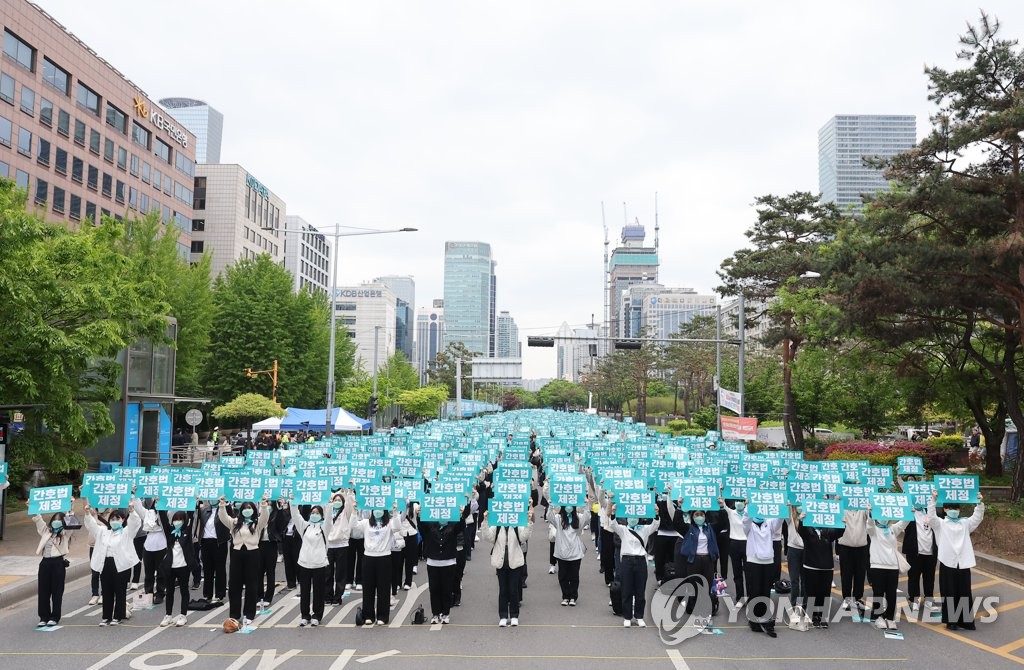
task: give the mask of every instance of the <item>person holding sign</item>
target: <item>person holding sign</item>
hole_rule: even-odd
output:
[[[96,512],[86,500],[84,526],[95,539],[95,549],[90,564],[92,569],[100,572],[102,599],[102,612],[100,626],[117,625],[126,617],[126,601],[127,587],[132,568],[140,562],[134,546],[134,537],[141,527],[141,520],[134,508],[135,497],[133,491],[127,522],[121,510],[115,510],[110,513],[106,524],[98,520]]]
[[[870,540],[869,550],[870,560],[868,576],[873,592],[871,615],[875,617],[875,627],[881,630],[897,630],[895,615],[897,591],[900,569],[897,539],[907,525],[904,520],[891,524],[884,520],[873,520],[868,525],[866,531]],[[873,509],[869,505],[868,514]],[[879,617],[878,609],[883,609]],[[881,607],[884,599],[884,609]]]
[[[300,591],[300,627],[318,626],[323,616],[325,604],[325,588],[329,564],[328,553],[328,537],[332,536],[335,527],[333,515],[325,515],[322,505],[312,505],[309,511],[308,521],[299,513],[293,513],[292,520],[295,532],[301,541],[297,562],[298,579]],[[351,512],[342,514],[342,524],[348,524]]]
[[[749,600],[747,604],[747,617],[751,630],[757,632],[765,632],[769,637],[776,638],[774,612],[774,604],[770,598],[776,570],[773,538],[783,525],[783,520],[779,518],[766,519],[760,516],[752,517],[747,513],[741,518],[746,536],[746,554],[745,577]]]
[[[863,609],[864,584],[870,557],[868,547],[867,527],[870,521],[868,511],[861,509],[846,509],[843,518],[845,530],[837,545],[843,601],[842,607],[845,611],[855,607]]]
[[[928,510],[929,523],[935,534],[938,549],[939,581],[941,596],[941,620],[949,630],[965,629],[975,630],[971,581],[971,569],[976,563],[970,534],[980,525],[984,517],[983,495],[977,494],[978,502],[971,517],[967,519],[960,519],[960,504],[944,503],[945,519],[939,519],[934,508],[939,494],[935,489]]]
[[[670,501],[666,501],[668,516],[674,517],[675,527],[679,531],[680,538],[675,548],[675,566],[677,578],[699,575],[705,579],[711,596],[712,606],[711,616],[717,615],[719,608],[719,600],[713,589],[716,565],[719,559],[719,550],[717,540],[717,533],[714,527],[707,522],[707,513],[703,510],[691,510],[688,523],[684,514],[676,514]],[[686,601],[686,614],[692,614],[697,600],[696,593]]]
[[[746,602],[746,594],[744,577],[746,568],[746,551],[747,537],[742,523],[742,519],[746,505],[746,500],[736,500],[733,508],[728,507],[724,499],[719,499],[721,509],[727,516],[729,527],[729,557],[733,569],[735,586],[735,602],[738,607],[743,607]],[[727,577],[727,572],[723,570],[723,576]]]
[[[579,573],[585,550],[580,530],[581,526],[579,515],[574,506],[562,507],[554,507],[548,506],[545,519],[554,533],[554,557],[558,562],[558,579],[562,596],[561,605],[575,607],[579,596]]]
[[[364,548],[364,556],[362,568],[362,584],[363,588],[362,609],[364,626],[387,625],[390,619],[390,604],[392,569],[391,548],[394,542],[394,537],[401,532],[402,519],[397,513],[397,501],[390,512],[383,509],[374,509],[368,519],[359,519],[352,528],[360,530],[363,536]]]
[[[144,587],[144,592],[153,596],[153,604],[158,605],[163,601],[165,594],[164,573],[158,569],[162,563],[167,550],[167,544],[164,529],[161,525],[159,517],[155,508],[155,498],[144,501],[137,498],[134,504],[136,511],[142,520],[143,541],[141,543],[141,559],[143,567]],[[139,543],[137,537],[136,541],[137,553],[139,553]]]
[[[241,627],[245,627],[255,618],[261,572],[259,546],[259,540],[269,520],[268,504],[265,497],[261,502],[258,515],[256,505],[250,501],[246,501],[241,504],[236,517],[232,519],[227,510],[226,500],[222,495],[218,512],[218,520],[230,531],[231,554],[228,593],[229,599],[229,617],[240,622]],[[244,599],[244,608],[241,594],[244,588]]]
[[[620,522],[615,518],[616,504],[612,503],[610,511],[610,529],[621,539],[619,572],[621,586],[622,606],[624,620],[622,626],[627,627],[634,625],[642,628],[647,626],[644,620],[646,605],[645,595],[648,572],[646,545],[648,538],[657,531],[661,521],[655,517],[651,523],[641,524],[639,518],[631,517]]]
[[[227,560],[229,543],[229,527],[221,522],[217,511],[220,506],[220,500],[213,500],[209,503],[201,502],[197,505],[195,531],[199,546],[202,565],[203,593],[204,598],[211,607],[221,606],[226,593]]]
[[[522,598],[522,570],[525,563],[525,556],[522,543],[528,542],[532,532],[532,527],[529,522],[533,515],[532,501],[528,504],[527,523],[521,526],[491,526],[486,518],[481,528],[484,539],[492,544],[491,557],[491,565],[495,568],[499,587],[498,597],[499,627],[518,626],[520,605]]]
[[[919,611],[922,605],[931,611],[939,610],[941,606],[933,601],[937,559],[937,547],[934,533],[928,518],[926,506],[915,500],[913,506],[914,522],[907,525],[902,546],[903,552],[909,564],[907,591],[913,612]]]
[[[834,556],[833,545],[843,534],[843,529],[813,527],[806,525],[807,515],[805,511],[797,512],[795,506],[792,511],[796,521],[796,530],[803,542],[802,563],[803,591],[804,598],[802,605],[811,616],[813,628],[828,629],[829,623],[825,608],[826,599],[831,603],[831,590],[834,574]]]
[[[168,626],[172,624],[179,627],[184,626],[187,622],[189,598],[189,576],[197,561],[194,545],[192,541],[192,525],[194,514],[190,512],[176,511],[168,519],[168,512],[160,509],[159,516],[168,549],[165,553],[159,570],[165,577],[166,596],[164,601],[165,607],[165,616],[161,622],[160,626]],[[180,614],[172,619],[176,584],[180,592]]]
[[[454,594],[458,587],[456,583],[458,535],[465,529],[466,508],[463,508],[462,519],[456,522],[450,520],[442,521],[421,521],[419,527],[426,557],[431,613],[431,624],[450,624],[450,610],[453,605]]]
[[[351,495],[346,504],[345,495],[342,491],[332,493],[330,509],[328,513],[330,520],[330,531],[327,535],[327,551],[328,567],[326,577],[325,602],[341,604],[346,587],[346,574],[349,563],[349,546],[351,531],[351,521],[352,511],[355,505],[354,499]]]
[[[60,622],[67,567],[65,561],[70,549],[70,542],[75,532],[64,529],[65,514],[61,511],[51,515],[47,523],[40,514],[33,517],[40,539],[35,553],[41,557],[37,574],[39,627],[55,626]]]

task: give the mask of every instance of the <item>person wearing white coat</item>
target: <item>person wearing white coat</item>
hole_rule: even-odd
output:
[[[300,627],[319,625],[324,613],[326,576],[329,562],[328,558],[327,539],[332,533],[334,523],[331,515],[325,515],[322,505],[313,505],[310,509],[308,522],[297,509],[292,518],[296,532],[301,539],[301,546],[297,561],[298,578],[300,590]]]
[[[581,563],[585,553],[585,549],[581,536],[581,520],[574,507],[548,507],[545,517],[550,527],[554,532],[554,557],[558,562],[558,579],[562,595],[561,606],[576,606],[579,595],[579,576]]]
[[[397,505],[393,505],[391,513],[381,509],[372,510],[371,519],[360,519],[353,524],[353,534],[358,531],[362,535],[364,544],[364,554],[362,575],[363,585],[362,610],[364,626],[385,625],[390,621],[390,609],[392,565],[392,548],[395,536],[401,533],[402,519],[397,512]]]
[[[126,617],[127,610],[126,601],[127,588],[131,570],[139,561],[133,541],[141,526],[141,519],[134,509],[135,498],[133,493],[127,521],[120,510],[111,511],[107,524],[97,520],[96,511],[86,502],[85,509],[84,526],[95,539],[94,551],[90,563],[91,568],[100,573],[102,600],[102,612],[100,626],[117,625]]]
[[[951,630],[976,630],[972,609],[973,599],[971,584],[971,568],[975,566],[976,561],[970,534],[977,529],[984,517],[983,495],[979,494],[972,516],[961,520],[959,504],[945,503],[946,518],[940,520],[936,514],[935,505],[938,491],[933,491],[933,497],[928,509],[929,524],[933,529],[938,546],[939,578],[942,622]]]
[[[891,524],[887,522],[870,520],[866,529],[869,540],[869,567],[867,573],[868,580],[872,588],[873,598],[870,614],[875,620],[875,626],[882,630],[897,630],[895,620],[897,588],[899,577],[899,548],[898,539],[906,527],[907,522],[902,521]],[[869,505],[868,514],[872,511]]]
[[[497,527],[490,526],[485,521],[482,525],[481,531],[484,539],[492,544],[491,557],[491,565],[496,569],[499,591],[498,595],[499,627],[510,625],[518,627],[520,605],[522,597],[522,570],[525,563],[525,556],[522,545],[529,540],[532,532],[532,526],[511,527],[507,526]],[[533,509],[532,502],[529,507],[528,518],[532,518]]]

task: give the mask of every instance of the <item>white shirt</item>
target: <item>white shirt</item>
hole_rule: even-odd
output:
[[[976,561],[970,534],[982,523],[984,515],[984,504],[978,502],[971,517],[954,521],[947,518],[939,520],[935,512],[934,503],[930,502],[928,510],[929,522],[934,532],[938,547],[938,559],[941,564],[951,568],[963,569],[975,567]]]
[[[774,563],[774,555],[773,536],[782,525],[783,519],[767,519],[759,526],[752,521],[748,515],[744,514],[742,520],[747,542],[746,551],[747,562],[758,564],[769,565]]]
[[[730,540],[745,541],[747,537],[743,527],[741,515],[732,508],[725,507],[728,516],[730,527],[730,533],[729,531]]]
[[[704,532],[699,532],[698,536],[696,554],[699,555],[708,555],[708,542],[707,537]]]
[[[785,522],[788,529],[788,538],[787,545],[789,548],[800,549],[804,549],[804,544],[803,539],[800,535],[795,524],[792,521],[792,519],[786,519]]]
[[[870,567],[876,569],[898,570],[899,566],[898,555],[898,537],[908,523],[903,521],[890,525],[887,532],[882,528],[878,528],[873,519],[867,527],[866,531],[871,541],[869,547]]]
[[[934,535],[932,528],[928,520],[927,512],[915,510],[914,513],[917,533],[918,551],[919,555],[932,555]]]
[[[612,521],[611,528],[620,538],[621,542],[621,556],[647,556],[645,545],[650,535],[656,532],[660,524],[660,520],[656,518],[650,525],[639,525],[632,529],[625,525]],[[642,540],[642,542],[637,539],[633,533],[636,533]]]
[[[187,566],[180,542],[174,541],[171,549],[172,553],[172,568],[179,568]]]
[[[216,511],[211,508],[211,512],[207,521],[204,527],[202,539],[217,539],[217,535],[215,523],[216,523]]]

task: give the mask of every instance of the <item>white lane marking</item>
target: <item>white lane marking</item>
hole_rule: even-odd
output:
[[[192,650],[184,649],[170,649],[153,651],[136,657],[130,661],[129,666],[134,670],[170,670],[190,664],[198,658],[198,654]],[[174,656],[174,655],[182,657],[176,660],[158,664],[151,664],[149,659],[165,656]]]
[[[428,588],[428,584],[424,583],[414,587],[409,591],[405,592],[407,596],[401,607],[392,618],[388,628],[396,628],[401,627],[402,623],[410,614],[418,599]]]
[[[90,666],[87,670],[98,670],[106,666],[135,648],[143,644],[149,640],[167,629],[163,627],[156,627],[133,641],[94,664]]]
[[[67,613],[66,613],[61,616],[68,618],[75,616],[84,612],[94,607],[94,605],[86,605]]]
[[[249,660],[253,658],[261,650],[255,649],[247,649],[244,653],[235,660],[232,664],[228,666],[226,670],[239,670],[247,664]]]
[[[297,628],[302,618],[301,611],[291,622],[283,624],[279,624],[275,627],[282,628]],[[321,620],[326,620],[328,614],[330,614],[334,606],[332,605],[325,605],[324,618]]]
[[[265,628],[275,625],[293,610],[299,606],[299,602],[288,599],[277,602],[275,607],[275,611],[264,621],[259,624]]]
[[[356,651],[355,649],[345,649],[335,660],[330,667],[329,670],[343,670]]]
[[[330,622],[325,625],[328,627],[355,627],[355,623],[346,621],[350,616],[354,617],[354,610],[361,605],[361,599],[357,599],[342,606],[339,611]]]
[[[678,650],[672,649],[665,651],[674,666],[675,670],[690,670],[690,667],[682,656]]]
[[[393,649],[369,656],[358,659],[356,662],[362,664],[378,660],[402,653],[398,650]]]
[[[431,624],[429,630],[432,632],[439,631],[443,628],[443,624],[439,623],[435,624]]]
[[[218,616],[228,611],[228,604],[226,603],[209,611],[201,618],[194,622],[190,623],[190,627],[204,627],[212,624]]]

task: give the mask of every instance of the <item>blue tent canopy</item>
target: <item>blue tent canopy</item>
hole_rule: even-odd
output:
[[[326,410],[320,409],[287,408],[285,417],[281,421],[280,430],[285,431],[311,430],[318,432],[326,431],[327,427],[325,422]],[[372,426],[372,422],[354,415],[341,408],[332,408],[332,432],[350,432],[370,430]]]

